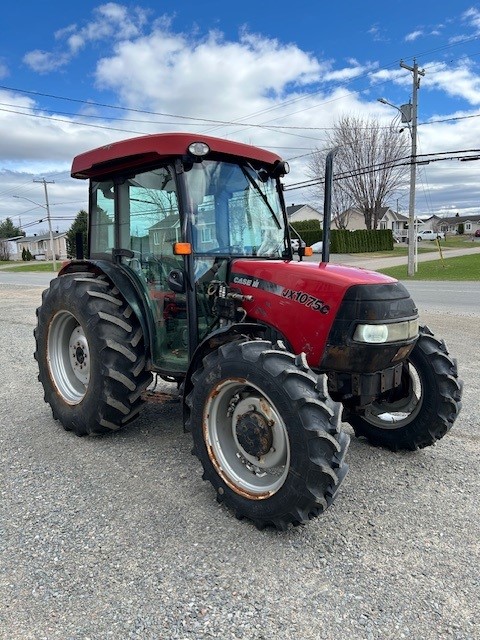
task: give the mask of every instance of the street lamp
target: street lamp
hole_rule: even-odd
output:
[[[56,261],[55,256],[53,235],[51,223],[50,212],[49,208],[48,197],[46,201],[46,205],[43,205],[32,200],[26,197],[15,195],[12,197],[19,199],[23,199],[29,202],[46,210],[47,212],[47,219],[49,228],[50,244],[51,251],[52,255],[53,267],[53,271],[56,271]]]
[[[405,104],[399,107],[389,102],[384,98],[376,99],[381,103],[387,105],[397,110],[401,115],[401,122],[407,124],[411,137],[411,154],[410,177],[409,212],[408,235],[408,263],[407,268],[408,276],[413,276],[416,270],[417,258],[417,248],[415,226],[415,199],[416,177],[417,128],[417,115],[416,92],[414,92],[414,103]]]

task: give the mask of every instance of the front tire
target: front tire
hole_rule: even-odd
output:
[[[305,358],[274,349],[268,340],[229,342],[204,358],[202,365],[193,376],[193,389],[186,400],[189,411],[188,426],[192,433],[195,453],[200,460],[204,470],[203,478],[213,484],[219,502],[224,502],[240,518],[249,518],[259,529],[270,525],[284,531],[291,524],[301,524],[318,515],[332,503],[348,468],[344,461],[350,438],[339,430],[339,406],[326,395],[326,377],[316,378],[307,366]]]
[[[402,384],[402,397],[376,402],[369,406],[363,415],[346,412],[345,418],[353,427],[356,436],[367,438],[373,445],[382,446],[393,451],[402,450],[414,450],[432,445],[450,430],[460,411],[462,383],[458,378],[456,361],[450,357],[444,342],[437,339],[427,327],[420,327],[420,336],[406,364]]]
[[[145,370],[144,339],[138,320],[117,289],[103,277],[86,272],[63,275],[53,280],[47,290],[43,292],[42,305],[37,310],[37,326],[34,332],[36,343],[35,357],[39,368],[39,381],[43,384],[45,401],[50,404],[54,418],[59,420],[66,430],[74,431],[78,435],[109,433],[118,429],[136,417],[143,401],[141,395],[152,380],[152,374]]]

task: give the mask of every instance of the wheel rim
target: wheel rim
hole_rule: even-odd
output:
[[[240,379],[222,381],[211,390],[204,410],[203,433],[209,457],[218,474],[232,490],[245,497],[258,500],[267,498],[277,492],[284,483],[288,474],[290,465],[290,447],[286,426],[272,402],[255,386]]]
[[[410,423],[418,414],[423,402],[423,387],[420,375],[415,367],[409,362],[407,382],[408,392],[406,397],[391,403],[385,402],[374,403],[369,407],[365,413],[365,419],[373,425],[385,429],[396,430]]]
[[[78,404],[84,398],[90,378],[90,352],[88,342],[82,327],[74,316],[66,311],[60,311],[54,317],[50,325],[47,343],[47,359],[51,377],[59,393],[68,404]]]

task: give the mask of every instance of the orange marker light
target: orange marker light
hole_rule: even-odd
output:
[[[177,242],[173,244],[173,251],[174,255],[189,255],[193,252],[192,251],[191,243],[185,243]]]

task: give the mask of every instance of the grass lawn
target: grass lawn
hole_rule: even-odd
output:
[[[12,272],[53,272],[53,263],[49,262],[31,262],[24,264],[20,264],[10,263],[2,261],[0,263],[3,267],[3,265],[11,264],[11,266],[5,267],[1,270]],[[61,266],[61,262],[57,262],[57,272]]]
[[[470,236],[450,236],[445,241],[441,241],[440,244],[442,250],[448,249],[471,248],[477,246],[472,241]],[[374,257],[407,256],[408,252],[408,245],[405,243],[395,243],[391,251],[376,252],[375,254],[371,253],[355,254],[357,256]],[[438,246],[436,242],[427,240],[428,241],[422,241],[417,243],[417,253],[419,254],[437,251],[438,253]]]
[[[453,257],[446,260],[436,260],[418,263],[418,270],[412,278],[407,275],[407,265],[404,265],[377,270],[380,272],[400,280],[423,280],[456,281],[480,281],[480,254],[474,254],[465,256]]]

